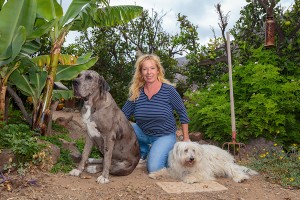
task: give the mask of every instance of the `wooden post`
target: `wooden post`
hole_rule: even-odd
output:
[[[232,135],[232,142],[235,143],[236,141],[236,126],[235,119],[234,102],[233,89],[232,72],[231,52],[230,43],[230,33],[228,32],[226,33],[227,39],[227,48],[228,60],[229,76],[230,94],[230,99],[231,117]]]

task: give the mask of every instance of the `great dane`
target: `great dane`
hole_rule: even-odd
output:
[[[109,183],[109,174],[120,176],[129,175],[134,170],[138,163],[140,158],[139,145],[132,126],[114,100],[109,92],[109,87],[105,79],[96,72],[91,70],[87,70],[82,72],[73,80],[74,95],[83,99],[84,103],[81,113],[82,119],[86,125],[87,131],[86,139],[81,161],[80,162],[77,169],[73,169],[69,174],[75,176],[79,176],[84,169],[86,165],[93,146],[94,144],[96,146],[104,157],[98,165],[102,173],[97,179],[98,183]]]

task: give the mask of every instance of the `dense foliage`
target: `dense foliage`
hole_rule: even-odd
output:
[[[233,82],[235,107],[237,134],[238,140],[246,142],[250,138],[264,137],[270,140],[285,144],[300,143],[300,137],[299,133],[300,129],[299,117],[300,105],[300,82],[296,76],[292,77],[286,77],[280,73],[281,69],[276,66],[274,60],[279,60],[268,50],[262,50],[261,48],[253,52],[253,57],[258,61],[254,62],[250,62],[246,65],[233,66]],[[208,87],[195,92],[191,92],[187,94],[189,99],[186,105],[191,119],[191,130],[204,132],[206,137],[218,141],[230,141],[231,130],[229,89],[228,80],[228,76],[226,73],[219,82],[212,83]]]
[[[0,126],[0,149],[3,148],[8,148],[12,150],[16,157],[17,161],[17,163],[22,164],[32,160],[33,155],[37,153],[42,149],[42,145],[38,143],[37,142],[38,138],[34,136],[35,132],[31,131],[29,126],[25,124],[8,124],[8,125],[1,123]]]

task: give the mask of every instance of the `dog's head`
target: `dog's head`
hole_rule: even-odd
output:
[[[176,161],[176,162],[180,162],[182,166],[188,167],[192,167],[198,162],[200,158],[199,147],[197,143],[193,142],[179,142],[175,143],[172,153],[173,153],[173,156]]]
[[[102,95],[110,89],[108,84],[103,77],[104,76],[101,76],[96,72],[92,70],[85,70],[87,71],[82,71],[78,76],[78,77],[73,80],[74,95],[77,97],[78,97],[82,98],[86,100],[93,94],[94,94],[99,91],[100,93],[100,95]]]

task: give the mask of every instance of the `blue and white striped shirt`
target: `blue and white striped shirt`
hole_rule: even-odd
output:
[[[144,89],[142,87],[139,98],[135,101],[129,101],[128,99],[122,109],[125,115],[129,119],[133,115],[135,118],[137,124],[142,130],[146,134],[156,136],[160,136],[177,132],[176,131],[176,122],[173,111],[175,110],[179,116],[180,124],[185,124],[189,123],[189,119],[187,115],[186,109],[183,103],[182,99],[174,87],[171,85],[163,83],[159,91],[149,100],[147,95],[144,93]]]

